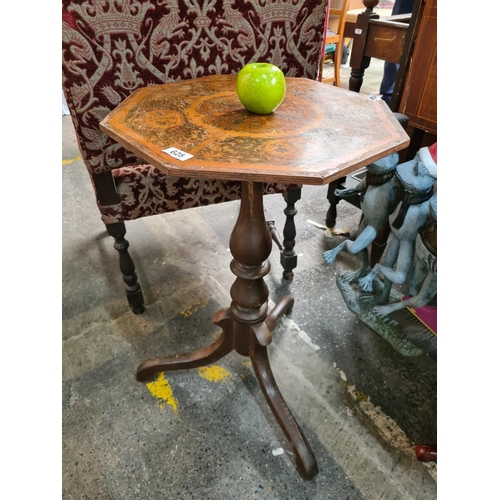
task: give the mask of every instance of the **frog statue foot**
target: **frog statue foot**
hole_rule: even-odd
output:
[[[359,285],[361,289],[365,292],[373,292],[373,281],[378,271],[377,264],[372,271],[362,278],[359,279]]]
[[[379,293],[363,292],[359,294],[359,301],[366,305],[367,306],[369,306],[373,308],[378,305],[383,303],[382,293]]]
[[[373,308],[373,313],[378,316],[381,317],[387,316],[389,314],[393,311],[392,304],[388,304],[384,305],[375,305]]]
[[[352,271],[347,271],[343,273],[344,277],[344,279],[347,283],[354,284],[358,283],[358,281],[360,277],[363,273],[363,268],[358,269],[360,270],[354,272]]]

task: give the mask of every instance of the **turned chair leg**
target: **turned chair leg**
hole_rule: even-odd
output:
[[[334,181],[328,184],[327,199],[329,203],[329,208],[326,215],[325,224],[328,229],[333,230],[335,226],[337,217],[337,206],[340,200],[334,193],[336,189],[340,188],[340,187],[346,180],[346,176]]]
[[[296,229],[294,219],[297,212],[295,208],[295,203],[301,199],[301,188],[295,190],[291,190],[283,192],[283,196],[287,205],[284,211],[286,218],[283,234],[283,249],[281,252],[281,264],[284,270],[283,273],[283,279],[288,280],[292,280],[294,276],[293,271],[297,266],[297,255],[294,249],[295,245]]]
[[[125,283],[126,293],[129,304],[134,314],[141,314],[145,311],[143,294],[135,272],[135,265],[128,251],[129,243],[125,238],[126,231],[124,222],[106,225],[108,232],[115,240],[114,247],[119,252],[119,265],[123,280]]]

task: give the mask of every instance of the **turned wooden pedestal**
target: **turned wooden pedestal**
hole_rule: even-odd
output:
[[[233,258],[230,268],[236,278],[231,290],[232,303],[230,307],[220,311],[213,316],[213,322],[222,328],[222,333],[214,343],[202,349],[183,354],[151,358],[140,365],[136,374],[138,380],[143,382],[152,380],[156,373],[171,370],[193,368],[213,363],[234,350],[243,356],[250,357],[256,375],[265,397],[294,452],[298,471],[304,479],[309,479],[317,474],[318,468],[314,455],[307,441],[280,393],[275,381],[268,359],[267,347],[272,341],[271,333],[281,317],[293,307],[293,298],[289,296],[283,297],[271,312],[268,312],[268,288],[264,280],[270,269],[270,265],[267,259],[271,252],[272,242],[264,215],[263,204],[263,191],[261,183],[243,182],[242,195],[239,215],[230,239],[230,248]]]

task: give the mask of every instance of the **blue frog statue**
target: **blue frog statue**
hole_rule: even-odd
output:
[[[395,175],[403,189],[398,189],[397,207],[389,218],[391,233],[383,265],[378,262],[367,275],[359,279],[359,287],[366,292],[371,292],[373,280],[379,273],[384,276],[384,290],[382,294],[376,301],[380,304],[385,304],[389,298],[389,294],[393,283],[400,285],[405,283],[414,265],[415,249],[416,240],[420,229],[427,221],[431,200],[434,194],[437,175],[437,142],[430,148],[421,148],[414,159],[397,166]]]
[[[348,196],[360,193],[363,219],[355,241],[346,240],[333,249],[325,251],[323,255],[327,264],[332,264],[342,249],[346,248],[351,254],[360,254],[362,263],[360,268],[354,272],[346,271],[337,276],[337,284],[348,307],[365,323],[391,343],[400,353],[407,355],[417,355],[423,352],[405,338],[400,327],[391,314],[399,309],[421,307],[435,297],[437,289],[437,142],[429,147],[421,148],[413,159],[397,165],[399,155],[393,154],[368,166],[366,178],[353,190],[339,190],[337,196]],[[368,247],[387,223],[391,231],[383,262],[375,264],[371,270],[368,266]],[[409,287],[409,298],[393,288],[394,284]]]
[[[375,314],[386,315],[406,307],[411,308],[418,308],[427,304],[436,296],[437,290],[437,192],[435,192],[430,200],[426,223],[420,228],[415,243],[415,262],[410,275],[408,282],[409,297],[403,300],[381,305],[376,305],[373,310]]]
[[[345,248],[352,254],[360,254],[362,261],[362,265],[356,272],[346,274],[347,281],[355,282],[364,274],[368,267],[368,247],[388,222],[389,216],[394,209],[398,191],[399,183],[394,174],[399,160],[399,153],[394,153],[367,166],[365,176],[354,189],[335,190],[335,195],[341,198],[357,195],[361,195],[361,206],[363,217],[355,240],[345,240],[334,248],[323,253],[324,260],[331,265],[340,252]]]

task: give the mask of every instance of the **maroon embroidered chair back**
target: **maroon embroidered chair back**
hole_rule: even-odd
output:
[[[143,162],[106,137],[99,129],[98,122],[133,91],[139,87],[216,74],[237,73],[247,62],[264,61],[275,63],[288,76],[318,79],[326,6],[325,0],[63,0],[63,83],[68,103],[80,141],[84,161],[92,172],[98,174],[108,169]]]
[[[74,126],[82,157],[91,177],[101,217],[109,232],[115,239],[128,298],[134,312],[143,312],[143,301],[133,262],[128,253],[124,222],[146,216],[232,200],[240,199],[241,187],[239,182],[194,179],[166,176],[102,133],[99,127],[100,121],[137,88],[218,74],[235,74],[248,62],[270,62],[281,68],[286,76],[317,79],[320,66],[327,0],[62,0],[62,86]],[[300,186],[265,184],[265,193],[283,193],[287,201],[287,219],[284,243],[287,253],[281,256],[286,278],[291,279],[296,262],[294,247],[293,203],[300,198]]]

